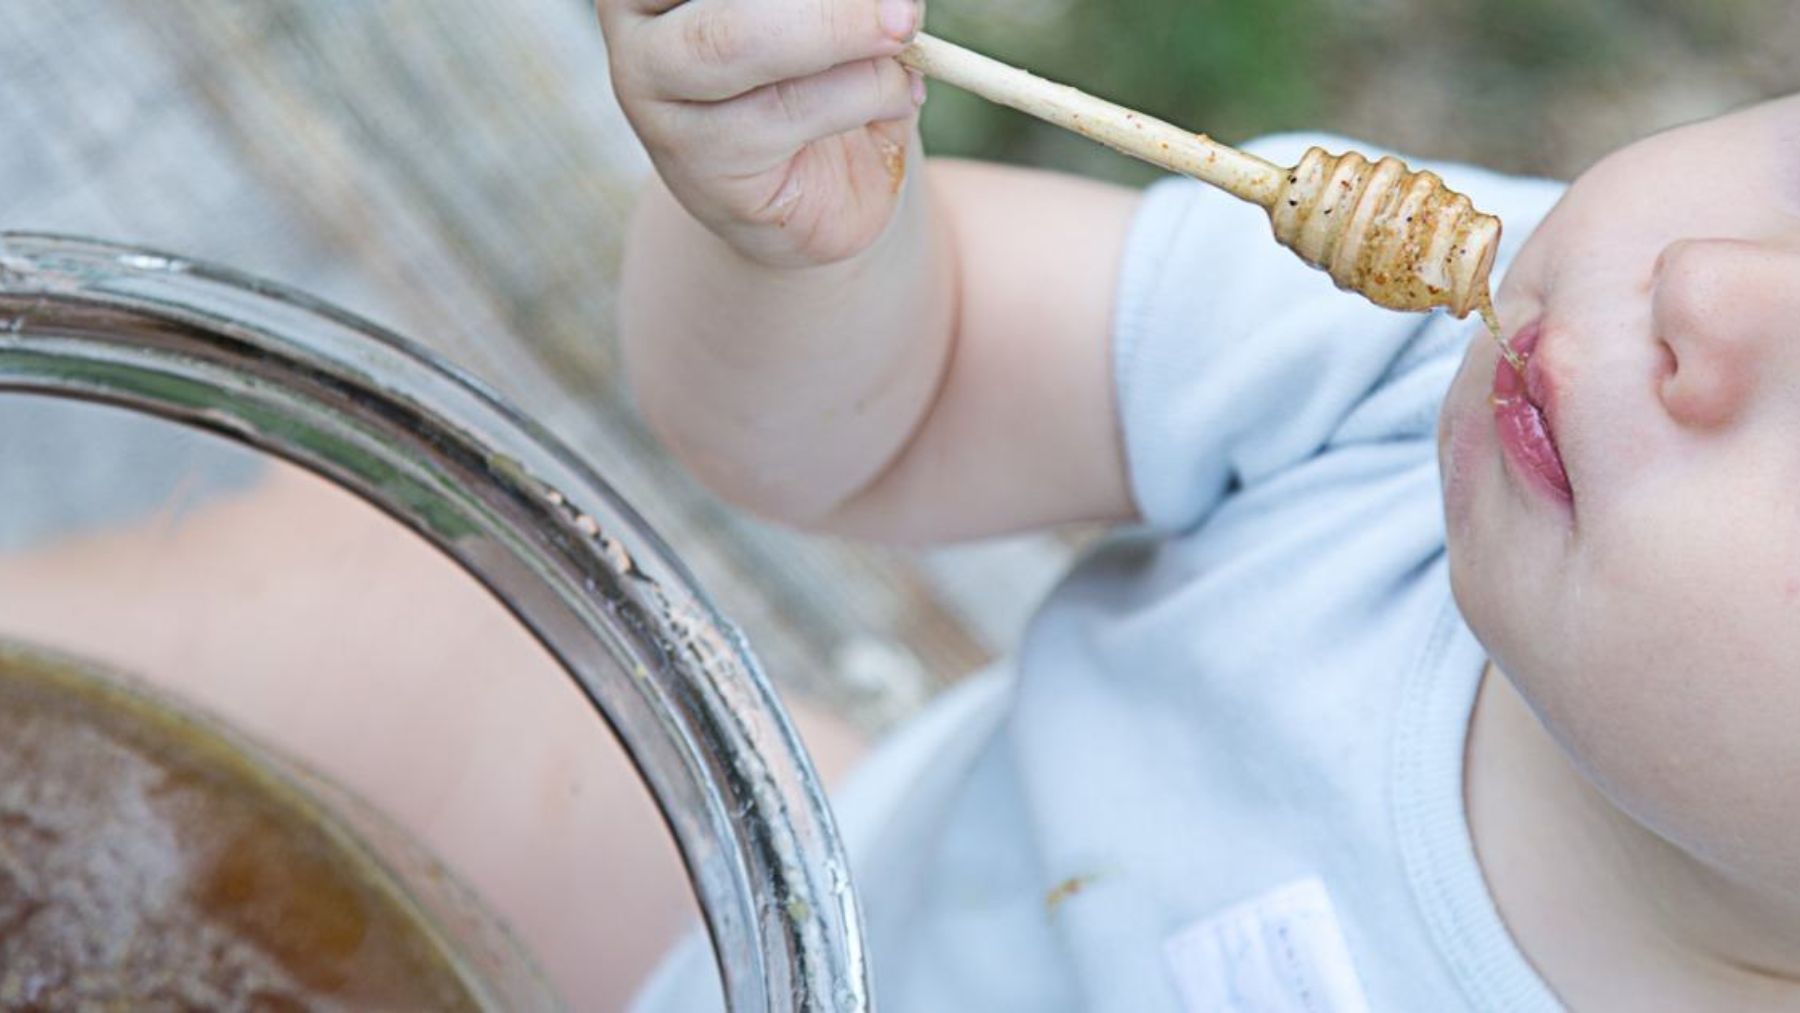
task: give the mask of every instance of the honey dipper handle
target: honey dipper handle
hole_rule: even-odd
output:
[[[1079,134],[1160,167],[1203,180],[1249,202],[1268,208],[1276,201],[1286,170],[1262,159],[1162,121],[1037,76],[921,32],[899,56],[900,62],[926,75]]]

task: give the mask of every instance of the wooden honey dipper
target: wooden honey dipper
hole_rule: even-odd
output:
[[[1268,211],[1276,240],[1328,274],[1340,288],[1361,294],[1381,307],[1420,312],[1443,306],[1459,318],[1478,309],[1498,340],[1500,331],[1490,301],[1488,280],[1501,232],[1499,218],[1476,211],[1467,197],[1449,189],[1435,172],[1412,170],[1391,155],[1372,162],[1354,151],[1335,156],[1315,146],[1307,150],[1296,167],[1286,168],[1151,117],[1048,80],[921,32],[898,59],[921,73],[1090,138],[1162,168],[1199,179]],[[1502,343],[1507,359],[1521,365],[1516,355]]]

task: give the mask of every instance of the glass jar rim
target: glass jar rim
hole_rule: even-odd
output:
[[[676,840],[711,936],[729,1006],[734,1010],[868,1009],[872,1006],[862,922],[844,851],[821,782],[747,643],[648,523],[583,460],[474,377],[390,330],[298,291],[216,265],[148,249],[68,236],[0,231],[0,390],[112,404],[213,432],[300,465],[355,494],[423,537],[484,585],[557,660],[632,758]]]

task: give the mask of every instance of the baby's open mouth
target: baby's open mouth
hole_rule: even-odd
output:
[[[1495,414],[1497,432],[1505,455],[1527,480],[1563,502],[1572,502],[1571,485],[1553,434],[1554,392],[1540,362],[1531,355],[1542,335],[1541,322],[1534,322],[1516,333],[1509,344],[1528,364],[1523,375],[1504,359],[1498,361],[1491,399]]]

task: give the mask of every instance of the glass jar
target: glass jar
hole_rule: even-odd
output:
[[[624,748],[672,832],[713,942],[732,1010],[869,1009],[860,915],[822,787],[748,646],[649,526],[584,463],[469,377],[392,333],[304,296],[219,268],[143,250],[59,237],[0,235],[0,434],[0,547],[0,641],[13,655],[88,673],[121,670],[135,700],[167,701],[169,719],[242,744],[254,770],[346,832],[493,1008],[534,1009],[557,1001],[506,926],[547,914],[560,939],[580,928],[580,910],[556,910],[559,886],[583,877],[580,826],[544,827],[572,755],[593,747],[604,722]]]

